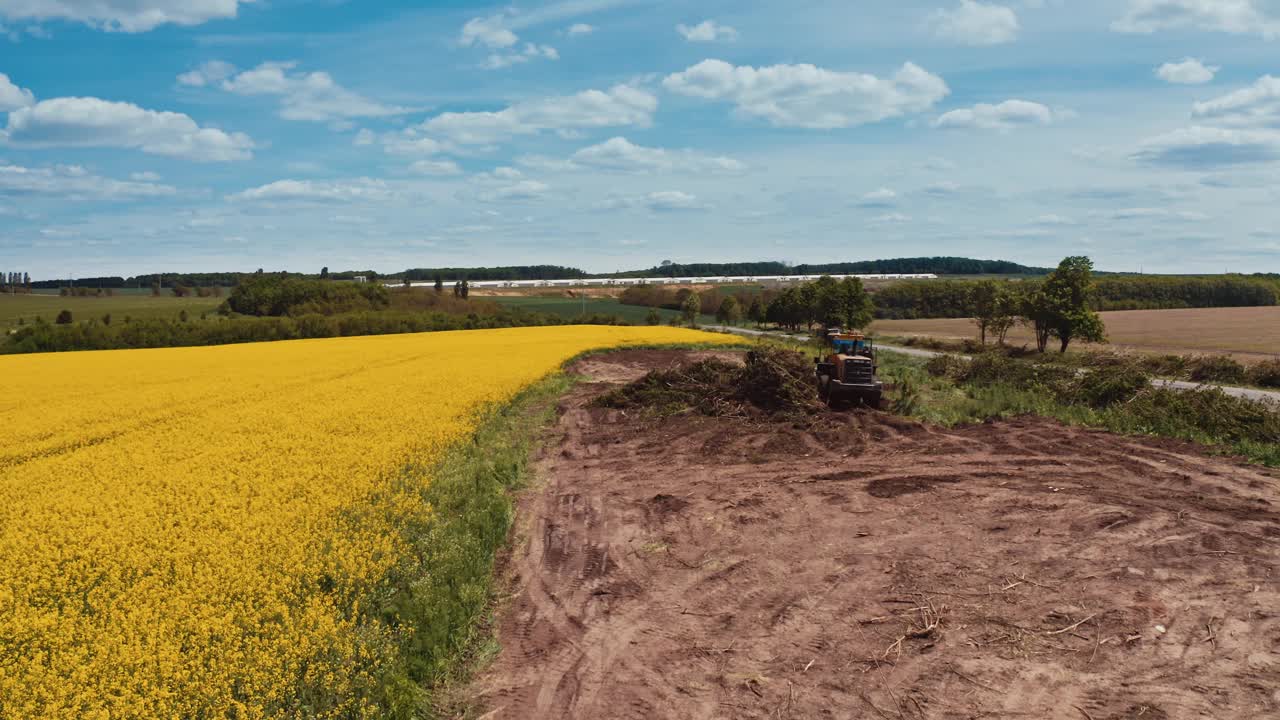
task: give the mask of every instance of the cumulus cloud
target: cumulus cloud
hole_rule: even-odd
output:
[[[871,224],[875,225],[898,224],[908,223],[913,219],[909,216],[901,213],[887,213],[872,219]]]
[[[973,128],[991,130],[1008,131],[1020,126],[1050,124],[1054,118],[1053,112],[1047,107],[1038,103],[1014,99],[994,105],[982,103],[969,108],[953,110],[942,115],[933,123],[936,128]]]
[[[538,59],[559,60],[559,53],[554,47],[530,43],[526,43],[523,49],[519,52],[493,53],[488,56],[482,65],[483,69],[495,70],[504,68]]]
[[[409,167],[410,172],[424,175],[443,176],[457,175],[461,173],[461,169],[456,162],[447,160],[420,160],[412,163]]]
[[[1280,78],[1268,75],[1262,77],[1251,86],[1205,102],[1194,103],[1192,115],[1199,120],[1237,127],[1257,127],[1280,128]]]
[[[1147,34],[1162,30],[1179,29],[1209,30],[1237,34],[1258,34],[1269,39],[1280,37],[1280,18],[1265,6],[1265,0],[1130,0],[1126,14],[1112,24],[1112,29],[1118,32]]]
[[[664,78],[663,85],[670,91],[691,97],[732,102],[739,113],[764,119],[776,126],[821,129],[845,128],[879,121],[929,109],[950,92],[942,78],[908,62],[890,78],[880,78],[869,74],[833,71],[806,64],[762,67],[735,66],[721,60],[709,59]]]
[[[461,29],[458,40],[458,46],[469,48],[473,47],[486,48],[492,51],[481,65],[483,69],[497,70],[539,59],[558,60],[560,55],[554,47],[527,42],[519,49],[520,37],[508,26],[515,16],[515,10],[508,10],[498,14],[470,19]],[[587,34],[593,30],[590,25],[578,24],[568,28],[569,35]]]
[[[266,62],[255,68],[227,76],[218,83],[224,91],[242,95],[276,96],[280,98],[280,117],[291,120],[318,122],[335,122],[359,118],[396,116],[411,111],[405,108],[385,105],[366,98],[341,86],[326,72],[292,72],[297,62]]]
[[[195,69],[177,76],[177,82],[182,85],[192,87],[202,87],[218,83],[231,77],[236,71],[235,66],[225,61],[213,60],[204,63]]]
[[[858,203],[859,207],[878,208],[890,207],[896,204],[898,193],[891,189],[883,187],[867,193],[863,195]]]
[[[571,36],[578,36],[590,34],[595,32],[596,28],[591,25],[584,23],[576,23],[567,28],[566,33]]]
[[[506,14],[500,14],[486,17],[476,17],[465,23],[460,32],[458,43],[464,47],[481,46],[493,49],[507,48],[516,45],[519,40],[518,36],[505,26]]]
[[[1187,58],[1182,61],[1166,63],[1157,68],[1156,75],[1161,79],[1174,84],[1203,84],[1212,81],[1220,68],[1215,66],[1205,66],[1201,60],[1193,58]]]
[[[5,73],[0,73],[0,112],[8,112],[34,104],[34,96],[32,91],[16,86]]]
[[[706,209],[706,206],[699,202],[696,196],[682,191],[669,190],[648,193],[641,200],[642,205],[655,212],[668,212]]]
[[[614,137],[604,142],[578,150],[570,158],[571,163],[576,166],[624,172],[682,171],[689,172],[741,172],[747,167],[741,162],[727,156],[711,156],[691,150],[674,151],[637,145],[622,137]]]
[[[733,27],[721,25],[712,20],[708,19],[696,25],[692,26],[681,23],[676,26],[676,31],[689,42],[705,42],[730,41],[738,38],[738,32]]]
[[[148,173],[144,179],[135,174],[133,181],[124,181],[97,176],[78,166],[57,166],[41,168],[30,168],[14,165],[0,164],[0,196],[11,195],[40,195],[64,197],[70,199],[130,199],[164,197],[176,194],[174,187],[155,183],[158,177]]]
[[[648,127],[659,104],[656,96],[644,90],[628,85],[618,85],[607,91],[587,90],[574,95],[546,98],[518,103],[496,112],[450,112],[437,115],[419,126],[420,131],[463,145],[491,145],[519,136],[551,131],[566,133],[588,129],[631,126]]]
[[[228,199],[236,201],[263,202],[348,202],[366,200],[384,200],[394,195],[389,186],[383,181],[366,177],[351,180],[326,182],[318,181],[287,179],[277,181],[230,195]]]
[[[130,174],[130,179],[139,182],[153,183],[158,182],[163,178],[157,173],[149,171],[144,171],[142,172],[135,172]]]
[[[186,26],[198,25],[212,20],[235,18],[240,5],[247,4],[253,0],[0,0],[0,17],[13,21],[25,20],[38,21],[61,20],[80,23],[106,31],[132,33],[145,32],[166,24]]]
[[[1280,161],[1280,133],[1269,130],[1245,130],[1202,126],[1198,125],[1176,130],[1147,140],[1129,157],[1133,160],[1144,164],[1190,170],[1204,170],[1243,165]]]
[[[969,0],[961,0],[960,5],[953,9],[939,9],[929,16],[927,23],[931,31],[939,38],[964,45],[981,46],[997,45],[1013,42],[1019,31],[1019,22],[1015,11],[1008,7]]]
[[[550,186],[545,183],[534,180],[521,180],[516,182],[504,185],[482,192],[477,196],[481,201],[488,202],[521,201],[527,201],[541,198],[549,192]]]
[[[17,147],[109,147],[135,149],[147,153],[199,161],[227,161],[249,159],[254,142],[244,133],[229,133],[215,128],[201,127],[189,116],[179,113],[148,110],[129,103],[108,101],[96,98],[67,97],[47,100],[10,112],[6,129],[0,133],[0,140]]]

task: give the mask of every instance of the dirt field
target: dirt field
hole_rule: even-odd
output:
[[[591,398],[654,367],[686,360],[681,354],[646,351],[587,359],[576,368],[590,377],[563,402],[558,441],[550,443],[539,461],[543,484],[522,496],[515,549],[507,567],[512,594],[500,614],[501,654],[473,685],[482,718],[1055,718],[1081,720],[1279,717],[1280,704],[1280,476],[1208,456],[1180,443],[1134,440],[1030,418],[943,431],[875,411],[826,416],[811,430],[702,416],[656,421],[588,405]]]
[[[1242,360],[1257,360],[1280,357],[1280,307],[1258,307],[1177,310],[1125,311],[1101,313],[1111,340],[1117,346],[1142,351],[1166,353],[1213,352],[1228,353]],[[882,320],[874,323],[873,330],[878,333],[893,335],[926,335],[942,337],[977,337],[972,321],[965,319],[939,319],[935,320]],[[1034,344],[1033,336],[1026,328],[1018,327],[1009,335],[1012,342]]]

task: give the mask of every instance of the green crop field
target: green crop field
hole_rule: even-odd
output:
[[[516,307],[532,312],[554,314],[571,319],[586,314],[600,314],[617,316],[633,324],[644,324],[649,311],[647,307],[623,304],[612,298],[597,298],[589,297],[584,300],[579,298],[523,296],[501,296],[482,298],[509,307]],[[664,321],[680,314],[674,310],[657,309]],[[705,321],[714,317],[703,315]]]
[[[176,318],[183,309],[194,319],[207,312],[213,312],[223,300],[219,298],[178,297],[166,296],[154,297],[149,294],[122,294],[100,297],[64,297],[54,294],[30,294],[0,295],[0,328],[15,328],[21,323],[33,323],[38,317],[52,323],[62,310],[70,311],[75,322],[99,319],[109,313],[114,321],[122,321],[127,317],[134,319]]]

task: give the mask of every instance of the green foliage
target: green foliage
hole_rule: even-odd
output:
[[[227,311],[252,316],[294,316],[312,313],[329,315],[387,308],[390,304],[389,289],[378,283],[356,283],[310,280],[270,275],[256,275],[242,281],[232,292],[225,304]]]
[[[1280,286],[1260,278],[1250,278],[1237,275],[1207,277],[1135,276],[1102,278],[1097,281],[1092,306],[1100,310],[1122,310],[1264,306],[1273,306],[1280,302]]]
[[[71,310],[61,310],[56,317],[55,322],[58,325],[70,325],[73,321],[73,316]]]
[[[442,284],[446,281],[456,281],[464,279],[472,281],[535,280],[570,279],[590,277],[587,273],[577,268],[553,265],[527,265],[523,266],[455,268],[417,268],[409,269],[400,274],[401,279],[413,281],[439,280]]]
[[[1276,388],[1280,388],[1280,359],[1261,362],[1249,368],[1248,375],[1248,382],[1258,386]]]
[[[656,308],[650,308],[645,318],[645,325],[656,326],[662,324],[662,317]]]
[[[1280,443],[1280,412],[1264,403],[1229,396],[1217,388],[1205,388],[1189,391],[1150,388],[1105,419],[1108,426],[1122,431],[1165,436],[1205,442],[1239,442]]]
[[[411,551],[389,575],[383,606],[373,609],[394,627],[405,629],[400,653],[403,663],[388,679],[387,718],[424,717],[433,691],[465,676],[476,648],[486,642],[479,622],[492,604],[491,586],[496,552],[506,541],[514,515],[511,493],[529,481],[529,459],[541,429],[554,417],[555,401],[573,384],[571,379],[560,373],[522,392],[511,404],[490,411],[480,424],[471,442],[459,444],[433,467],[409,466],[403,470],[401,482],[421,490],[424,500],[435,509],[427,522],[405,528],[405,539]]]
[[[1231,384],[1238,384],[1246,381],[1247,370],[1244,366],[1229,356],[1221,355],[1210,355],[1191,358],[1189,365],[1189,377],[1192,381]]]
[[[990,280],[984,280],[975,284],[971,290],[969,302],[975,322],[979,330],[980,343],[985,345],[989,336],[995,338],[999,344],[1003,345],[1008,332],[1016,322],[1018,309],[1018,297],[1006,284],[999,284]]]
[[[747,318],[758,326],[762,324],[766,318],[766,312],[764,303],[759,295],[753,297],[746,314]]]
[[[692,327],[696,327],[698,318],[701,312],[701,299],[699,295],[695,293],[690,293],[683,301],[680,308],[682,316],[685,322]]]
[[[1105,340],[1105,327],[1097,313],[1089,308],[1089,298],[1092,288],[1092,263],[1087,257],[1075,256],[1064,259],[1042,284],[1023,295],[1021,314],[1034,331],[1038,351],[1044,353],[1050,338],[1058,338],[1061,352],[1065,352],[1072,341],[1077,339],[1088,342],[1101,342]]]
[[[736,325],[741,321],[742,315],[742,309],[735,297],[729,296],[722,301],[716,312],[716,319],[718,323],[729,325]]]
[[[930,357],[925,363],[924,368],[926,372],[933,376],[955,380],[959,380],[967,375],[969,368],[969,360],[957,355],[946,353]]]
[[[328,337],[353,336],[563,324],[568,321],[561,317],[520,311],[497,310],[491,313],[467,313],[385,311],[323,315],[315,313],[293,317],[236,316],[201,322],[154,319],[107,325],[102,324],[54,325],[39,323],[18,329],[6,344],[0,345],[0,353],[23,353],[216,345]],[[614,316],[589,315],[572,319],[573,324],[624,325]]]
[[[1097,370],[1081,373],[1063,397],[1058,398],[1063,402],[1084,404],[1099,409],[1131,401],[1141,392],[1150,388],[1152,378],[1134,362],[1121,367]]]

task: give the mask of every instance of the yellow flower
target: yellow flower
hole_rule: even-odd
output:
[[[370,692],[399,650],[397,631],[362,609],[377,607],[389,573],[408,551],[405,529],[429,517],[432,510],[398,470],[408,463],[428,466],[473,430],[477,409],[504,401],[581,351],[641,343],[714,342],[723,337],[669,328],[555,327],[346,338],[223,346],[0,357],[0,718],[376,718]]]

